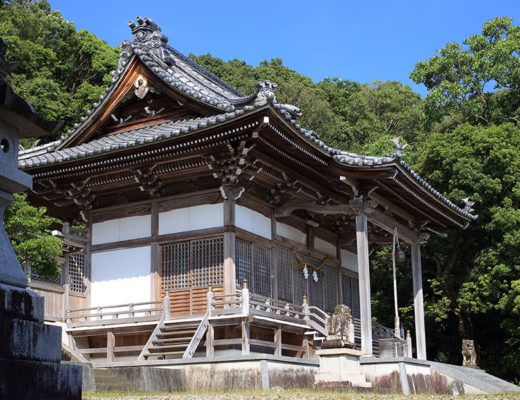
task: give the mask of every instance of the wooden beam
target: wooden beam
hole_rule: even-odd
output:
[[[283,205],[279,207],[275,211],[275,217],[278,218],[285,217],[289,216],[292,212],[298,209],[303,209],[307,211],[325,215],[332,214],[350,214],[354,211],[355,206],[351,204],[333,205],[321,205],[303,201],[297,200],[290,200]]]
[[[399,238],[407,243],[411,244],[420,243],[420,236],[414,231],[408,227],[398,222],[393,218],[377,210],[373,210],[373,211],[367,214],[368,220],[372,223],[393,234],[394,227],[397,227],[398,234]]]

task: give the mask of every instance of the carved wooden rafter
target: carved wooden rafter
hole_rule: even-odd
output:
[[[133,170],[134,178],[138,185],[141,191],[145,191],[149,193],[151,197],[159,197],[162,185],[154,171],[155,165],[151,167],[145,167],[137,168]]]
[[[58,194],[67,201],[72,201],[80,210],[80,214],[83,220],[87,222],[87,218],[85,212],[91,210],[96,197],[92,192],[92,188],[88,187],[89,177],[79,182],[70,182],[66,184],[58,184],[49,178],[46,182],[42,181],[39,182],[40,185],[53,188],[54,193]],[[65,205],[52,199],[51,196],[43,196],[46,200],[50,201],[58,207]]]
[[[218,156],[210,155],[210,162],[207,167],[213,171],[213,177],[221,182],[220,190],[224,199],[232,198],[236,200],[241,196],[245,188],[239,184],[240,177],[245,171],[253,166],[256,161],[251,158],[250,151],[255,147],[255,143],[248,146],[246,140],[241,140],[236,147],[229,143],[227,145],[227,152]]]

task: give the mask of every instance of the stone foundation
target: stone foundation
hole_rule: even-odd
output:
[[[68,400],[81,399],[81,366],[69,364],[61,364],[61,328],[54,326],[48,326],[43,323],[44,299],[29,290],[0,284],[0,399],[7,399],[28,400],[39,399]]]

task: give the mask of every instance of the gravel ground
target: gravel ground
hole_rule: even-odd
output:
[[[313,391],[284,391],[279,391],[256,392],[224,393],[196,393],[174,394],[159,394],[155,395],[143,394],[121,394],[117,393],[97,394],[84,394],[83,400],[194,400],[251,400],[255,399],[268,400],[319,400],[323,399],[328,400],[367,400],[371,399],[378,400],[386,399],[393,400],[439,400],[449,399],[472,400],[520,400],[520,393],[504,395],[476,395],[453,396],[429,395],[391,395],[368,393],[356,393]]]

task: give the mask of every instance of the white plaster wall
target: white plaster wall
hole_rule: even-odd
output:
[[[342,267],[355,272],[358,272],[357,256],[356,254],[344,249],[341,249],[341,263]]]
[[[208,204],[172,210],[165,212],[159,213],[159,234],[163,234],[183,232],[193,230],[212,228],[216,227],[220,227],[224,225],[223,214],[223,203],[219,203],[217,204]]]
[[[294,241],[303,245],[306,245],[307,234],[289,225],[280,222],[276,222],[276,233],[281,236]]]
[[[319,251],[335,258],[337,256],[336,251],[336,246],[333,244],[322,239],[321,238],[315,237],[314,242],[314,248]]]
[[[151,215],[146,215],[144,216],[135,216],[115,219],[93,224],[92,229],[92,244],[99,244],[146,237],[151,235]]]
[[[245,230],[266,238],[271,240],[271,220],[260,213],[240,205],[235,205],[235,222],[236,226]]]
[[[132,248],[93,253],[91,265],[91,307],[105,306],[129,303],[146,302],[151,300],[151,276],[150,271],[151,249],[149,245],[144,247]]]

